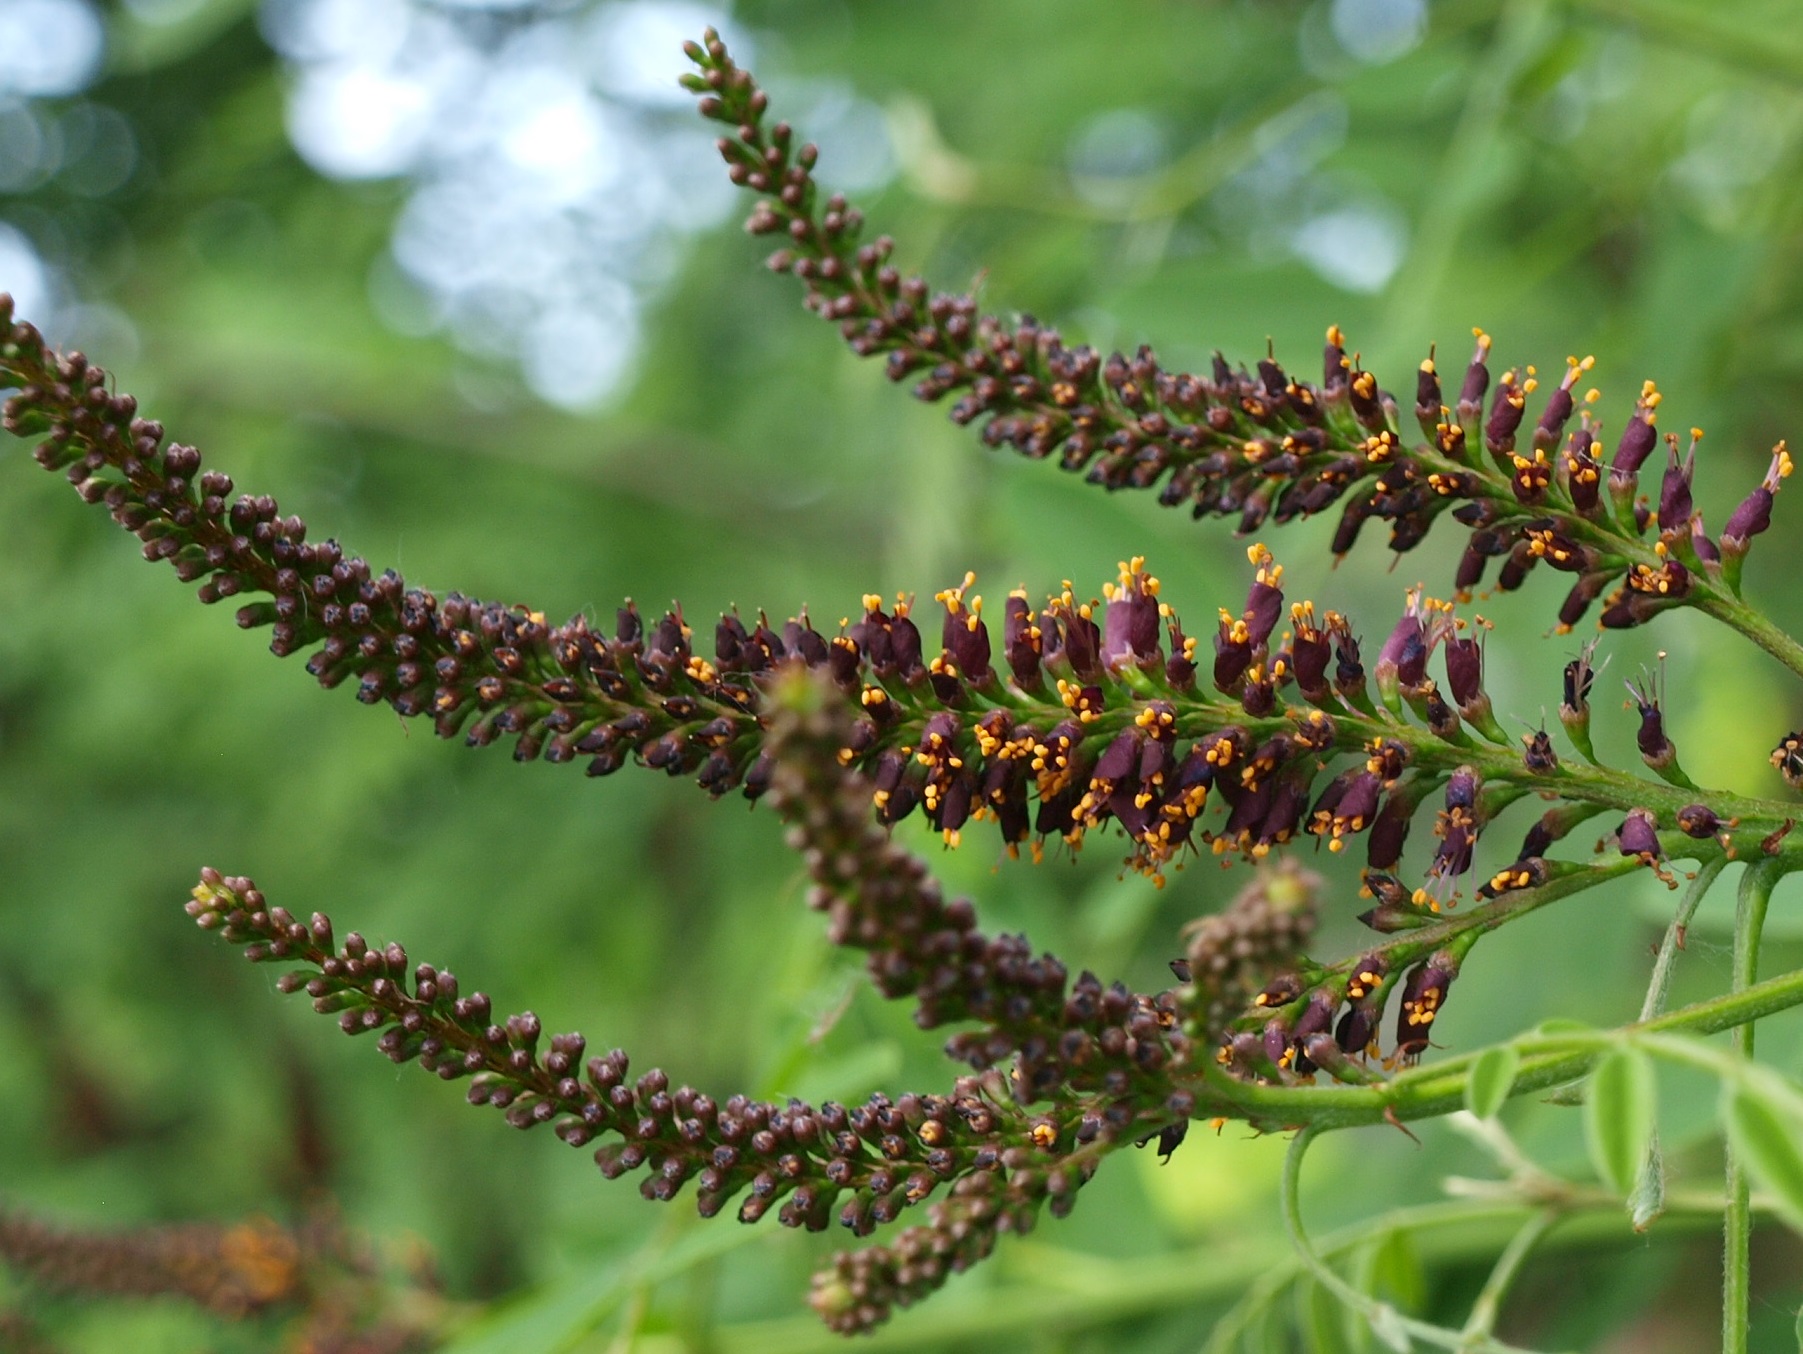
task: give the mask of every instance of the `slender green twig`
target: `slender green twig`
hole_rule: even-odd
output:
[[[1280,1086],[1243,1082],[1212,1066],[1201,1068],[1204,1094],[1222,1099],[1259,1122],[1326,1128],[1437,1116],[1462,1107],[1465,1083],[1479,1050],[1411,1070],[1372,1085]],[[1670,1012],[1653,1020],[1618,1030],[1572,1030],[1514,1040],[1523,1060],[1511,1094],[1520,1095],[1581,1078],[1605,1052],[1626,1036],[1659,1054],[1706,1067],[1720,1075],[1732,1075],[1731,1059],[1698,1063],[1704,1055],[1681,1041],[1665,1044],[1649,1035],[1718,1033],[1803,1004],[1803,971],[1794,972]]]
[[[1639,1018],[1642,1024],[1663,1013],[1677,952],[1681,948],[1687,928],[1700,902],[1727,864],[1726,854],[1704,861],[1685,893],[1661,943]],[[1662,1212],[1664,1205],[1664,1164],[1658,1135],[1656,1129],[1649,1142],[1634,1189],[1629,1197],[1628,1208],[1636,1230],[1644,1230]]]
[[[1723,1354],[1746,1354],[1750,1287],[1750,1244],[1751,1222],[1748,1179],[1744,1165],[1731,1142],[1725,1145],[1727,1206],[1724,1217],[1724,1241],[1722,1339]],[[1755,986],[1763,924],[1772,889],[1783,872],[1778,860],[1752,865],[1742,877],[1736,919],[1733,970],[1733,992],[1742,993]],[[1739,1057],[1750,1062],[1754,1053],[1755,1022],[1749,1019],[1732,1030],[1732,1046]]]
[[[1394,1307],[1356,1289],[1321,1258],[1309,1240],[1301,1217],[1299,1191],[1301,1167],[1308,1149],[1323,1130],[1311,1125],[1297,1134],[1287,1152],[1281,1182],[1281,1208],[1294,1250],[1310,1274],[1324,1287],[1366,1320],[1374,1334],[1394,1350],[1408,1351],[1410,1337],[1463,1354],[1528,1354],[1483,1335],[1474,1344],[1467,1341],[1466,1334],[1402,1315]]]
[[[1686,930],[1704,896],[1729,862],[1725,855],[1718,855],[1703,861],[1683,897],[1661,943],[1639,1018],[1643,1024],[1659,1016],[1664,1010],[1677,951],[1682,948]]]
[[[1315,1254],[1328,1260],[1397,1232],[1421,1238],[1420,1257],[1430,1268],[1460,1255],[1489,1254],[1495,1245],[1478,1243],[1496,1224],[1513,1223],[1546,1207],[1546,1192],[1537,1185],[1524,1192],[1507,1181],[1467,1181],[1454,1178],[1445,1182],[1446,1188],[1460,1187],[1453,1200],[1396,1209],[1325,1235],[1315,1241]],[[1545,1240],[1548,1247],[1562,1251],[1612,1233],[1620,1200],[1605,1191],[1542,1177],[1563,1188],[1556,1203],[1565,1224]],[[1277,1264],[1265,1266],[1262,1275],[1215,1325],[1201,1354],[1232,1354],[1254,1317],[1307,1269],[1294,1254]],[[1669,1198],[1670,1226],[1689,1229],[1710,1225],[1725,1205],[1721,1195],[1676,1191]],[[1754,1195],[1754,1210],[1767,1213],[1775,1206],[1770,1196]],[[1225,1282],[1209,1286],[1211,1291],[1230,1291],[1239,1276],[1230,1274]],[[1459,1247],[1456,1251],[1446,1249],[1448,1242]],[[1448,1234],[1443,1242],[1435,1234]]]
[[[1532,1250],[1562,1216],[1561,1209],[1548,1206],[1526,1220],[1500,1256],[1472,1308],[1462,1334],[1461,1353],[1486,1348],[1500,1313],[1501,1303]]]

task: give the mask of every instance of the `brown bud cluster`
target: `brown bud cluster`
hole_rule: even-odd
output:
[[[1191,987],[1184,998],[1199,1041],[1215,1040],[1270,984],[1272,976],[1296,965],[1316,926],[1320,877],[1287,859],[1261,870],[1222,911],[1196,919],[1186,929],[1188,944],[1185,957],[1174,966]]]
[[[237,1318],[301,1298],[304,1275],[302,1246],[290,1232],[266,1220],[229,1225],[193,1223],[99,1233],[58,1227],[21,1213],[0,1211],[0,1261],[43,1287],[97,1297],[180,1296],[221,1316]]]
[[[842,1335],[868,1332],[900,1308],[909,1306],[938,1290],[952,1275],[961,1273],[990,1255],[1001,1232],[1028,1232],[1037,1218],[1038,1203],[990,1177],[970,1177],[956,1184],[948,1198],[928,1206],[929,1223],[903,1229],[890,1243],[836,1255],[830,1265],[815,1276],[809,1301],[829,1328]],[[1053,1209],[1070,1195],[1053,1196]]]
[[[1176,996],[1135,994],[1119,983],[1106,987],[1089,971],[1071,983],[1066,965],[1050,954],[1035,956],[1024,936],[987,936],[977,929],[974,907],[964,898],[948,903],[924,864],[869,820],[869,788],[861,774],[841,768],[837,755],[849,720],[830,688],[798,667],[789,681],[777,687],[769,748],[776,761],[769,797],[791,823],[791,845],[801,852],[814,882],[809,901],[829,916],[832,941],[866,950],[873,983],[888,997],[914,996],[916,1024],[929,1029],[960,1020],[980,1023],[952,1037],[947,1054],[981,1071],[1014,1059],[1014,1094],[1024,1102],[1094,1092],[1156,1108],[1167,1094],[1169,1071],[1187,1057],[1188,1041],[1179,1030]]]
[[[634,1078],[623,1050],[588,1058],[581,1034],[545,1035],[532,1012],[500,1017],[484,993],[464,994],[455,975],[428,964],[411,965],[401,946],[374,947],[354,932],[337,944],[330,920],[318,913],[306,924],[266,902],[252,882],[206,870],[186,909],[199,925],[245,947],[247,959],[293,965],[277,982],[283,991],[303,991],[349,1035],[376,1033],[378,1050],[397,1063],[415,1061],[444,1080],[468,1080],[468,1100],[501,1109],[509,1124],[522,1130],[549,1123],[560,1140],[578,1147],[599,1141],[594,1160],[608,1179],[643,1170],[639,1192],[650,1200],[671,1201],[692,1181],[700,1214],[711,1217],[737,1198],[739,1219],[753,1223],[773,1211],[783,1225],[821,1231],[835,1220],[861,1237],[947,1186],[987,1175],[990,1184],[963,1184],[960,1197],[992,1189],[1017,1205],[1067,1210],[1102,1150],[1130,1133],[1144,1116],[1131,1103],[1064,1096],[1052,1113],[1027,1114],[998,1074],[960,1078],[950,1095],[875,1095],[864,1105],[769,1103],[738,1096],[719,1102],[652,1069]],[[1194,1102],[1166,1095],[1151,1117],[1158,1123],[1189,1114]]]
[[[233,1223],[193,1222],[98,1230],[57,1224],[13,1210],[0,1210],[0,1263],[34,1286],[89,1300],[184,1300],[228,1321],[265,1316],[284,1330],[283,1348],[314,1354],[422,1354],[440,1343],[447,1316],[435,1282],[412,1266],[406,1274],[387,1273],[366,1241],[346,1230],[333,1207],[316,1207],[293,1228],[260,1217]],[[0,1314],[0,1349],[25,1351],[52,1346],[31,1344],[31,1329]]]

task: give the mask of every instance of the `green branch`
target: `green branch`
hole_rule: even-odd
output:
[[[1469,1070],[1483,1049],[1428,1066],[1416,1068],[1373,1085],[1283,1086],[1244,1082],[1211,1065],[1200,1070],[1202,1096],[1231,1106],[1234,1112],[1268,1125],[1328,1128],[1433,1117],[1461,1108]],[[1579,1030],[1511,1040],[1523,1058],[1510,1095],[1518,1096],[1580,1078],[1621,1038],[1638,1034],[1712,1034],[1803,1004],[1803,969],[1615,1031]],[[1665,1045],[1642,1040],[1653,1051],[1668,1052]]]
[[[1751,1216],[1749,1204],[1749,1184],[1745,1165],[1731,1140],[1725,1145],[1727,1205],[1724,1218],[1723,1316],[1723,1354],[1746,1354],[1749,1321]],[[1735,927],[1733,989],[1738,995],[1756,984],[1761,936],[1772,889],[1783,874],[1782,862],[1773,860],[1753,865],[1742,876]],[[1754,1055],[1755,1023],[1750,1019],[1733,1029],[1732,1046],[1740,1059],[1750,1062]]]

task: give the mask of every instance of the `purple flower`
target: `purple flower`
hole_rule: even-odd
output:
[[[1563,434],[1563,430],[1574,409],[1574,401],[1571,392],[1579,377],[1593,368],[1595,364],[1594,355],[1582,358],[1568,357],[1566,372],[1559,385],[1552,393],[1533,435],[1533,444],[1537,452],[1548,451],[1558,446]]]
[[[1692,427],[1690,448],[1684,460],[1680,462],[1675,434],[1667,434],[1668,465],[1662,481],[1657,518],[1661,533],[1677,533],[1689,529],[1693,511],[1692,482],[1695,470],[1695,448],[1702,435],[1702,429]]]
[[[1491,346],[1491,339],[1483,330],[1474,328],[1473,332],[1476,342],[1473,355],[1465,373],[1460,392],[1457,414],[1461,422],[1473,422],[1481,415],[1483,399],[1488,389],[1489,379],[1487,359]]]
[[[1587,425],[1572,434],[1564,453],[1565,485],[1576,509],[1586,517],[1594,514],[1599,504],[1600,468],[1593,451],[1595,436]]]
[[[1493,456],[1506,457],[1515,445],[1515,434],[1524,416],[1526,396],[1538,385],[1532,376],[1520,383],[1518,371],[1511,369],[1503,377],[1499,384],[1485,428],[1485,444]]]
[[[1395,1059],[1399,1062],[1414,1062],[1429,1044],[1431,1028],[1442,1009],[1449,989],[1459,970],[1458,960],[1442,950],[1411,971],[1405,979],[1397,1015]]]
[[[1637,736],[1638,749],[1648,766],[1661,771],[1672,766],[1676,758],[1675,746],[1665,732],[1663,720],[1664,652],[1659,654],[1660,666],[1656,671],[1643,671],[1638,683],[1627,680],[1624,684],[1635,704],[1641,721]]]
[[[981,617],[981,598],[972,596],[966,603],[966,592],[975,582],[975,574],[968,572],[962,584],[935,594],[946,610],[941,642],[956,670],[955,674],[974,684],[984,683],[992,677],[990,638]]]
[[[1145,573],[1143,557],[1135,557],[1132,561],[1121,564],[1119,583],[1105,590],[1107,600],[1101,651],[1102,663],[1111,672],[1118,672],[1131,663],[1153,670],[1164,658],[1160,648],[1161,610],[1158,599],[1159,581]]]
[[[1770,466],[1761,484],[1731,513],[1722,535],[1722,549],[1731,555],[1744,554],[1752,537],[1768,529],[1775,495],[1792,470],[1793,464],[1785,443],[1781,441],[1774,450]]]
[[[1633,808],[1617,831],[1620,854],[1627,856],[1638,856],[1650,862],[1659,860],[1663,854],[1657,835],[1657,821],[1652,812],[1644,808]]]
[[[1612,480],[1619,484],[1631,481],[1657,444],[1656,422],[1657,410],[1662,398],[1653,381],[1644,384],[1633,415],[1624,428],[1611,464]]]

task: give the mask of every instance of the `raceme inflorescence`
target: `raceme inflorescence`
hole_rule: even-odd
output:
[[[817,1276],[811,1302],[835,1330],[866,1331],[1049,1212],[1063,1217],[1108,1155],[1135,1143],[1173,1152],[1195,1119],[1299,1133],[1297,1151],[1327,1128],[1448,1114],[1508,1069],[1495,1100],[1650,1056],[1699,1059],[1677,1036],[1727,1029],[1803,1000],[1796,978],[1755,982],[1757,924],[1743,936],[1734,992],[1666,1014],[1661,985],[1635,1025],[1605,1033],[1532,1036],[1479,1054],[1423,1062],[1439,1014],[1482,937],[1527,913],[1631,871],[1692,876],[1686,906],[1732,861],[1758,899],[1802,860],[1794,802],[1698,787],[1666,730],[1662,675],[1629,683],[1644,770],[1609,766],[1589,737],[1598,640],[1585,642],[1550,687],[1561,729],[1505,733],[1486,690],[1484,629],[1461,609],[1482,581],[1517,590],[1541,567],[1569,576],[1556,629],[1639,627],[1678,607],[1703,611],[1803,675],[1803,649],[1742,597],[1742,568],[1792,467],[1785,446],[1713,533],[1691,496],[1699,434],[1661,432],[1662,395],[1647,381],[1609,439],[1584,357],[1543,382],[1531,365],[1493,374],[1488,334],[1447,383],[1430,355],[1402,401],[1382,389],[1332,327],[1318,385],[1266,358],[1197,375],[1164,369],[1150,350],[1106,356],[1028,318],[1000,319],[897,270],[888,238],[863,241],[861,213],[815,183],[816,150],[766,118],[766,96],[709,33],[688,77],[734,181],[756,196],[746,229],[782,239],[768,266],[800,281],[808,307],[982,440],[1256,534],[1334,510],[1336,555],[1376,522],[1405,553],[1446,516],[1468,535],[1443,599],[1418,586],[1372,629],[1285,589],[1284,566],[1263,542],[1249,545],[1244,596],[1187,620],[1138,557],[1091,599],[1068,583],[986,604],[969,575],[924,603],[866,595],[837,627],[729,612],[704,645],[680,607],[646,616],[628,601],[611,625],[409,587],[203,463],[80,353],[58,354],[0,298],[6,427],[160,560],[317,679],[478,747],[510,737],[515,759],[578,763],[593,777],[638,765],[770,805],[787,824],[832,941],[861,951],[878,992],[907,1000],[964,1070],[947,1093],[878,1095],[858,1106],[713,1098],[493,1003],[445,970],[268,901],[250,880],[205,869],[187,911],[397,1062],[416,1062],[523,1130],[542,1125],[657,1201],[691,1192],[701,1213],[893,1236],[836,1258]],[[1100,834],[1155,881],[1199,855],[1250,863],[1253,879],[1230,905],[1193,923],[1168,990],[1138,993],[982,926],[972,901],[950,898],[889,829],[917,813],[950,845],[992,831],[1008,852],[1075,851]],[[1286,857],[1295,844],[1361,854],[1366,948],[1332,962],[1307,953],[1326,885]],[[1781,1175],[1747,1125],[1785,1095],[1749,1074],[1725,1072],[1739,1161]],[[1634,1186],[1642,1223],[1658,1212],[1658,1153],[1644,1134],[1628,1155],[1651,1164]],[[1793,790],[1803,783],[1803,735],[1773,728],[1773,763]],[[1434,1332],[1351,1295],[1379,1335]],[[1595,818],[1605,849],[1571,848],[1572,833]],[[1404,865],[1410,834],[1427,841],[1424,867]],[[1497,821],[1522,799],[1538,811]]]

